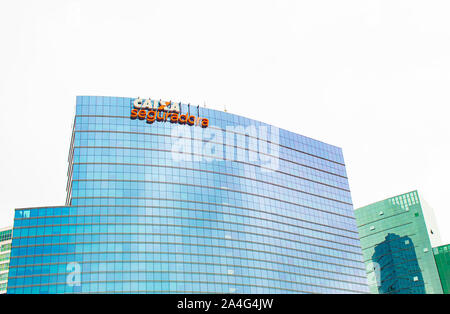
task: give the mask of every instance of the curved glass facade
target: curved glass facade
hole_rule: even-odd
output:
[[[144,119],[130,119],[134,98],[78,96],[69,162],[66,206],[39,208],[16,209],[15,214],[8,293],[313,293],[359,293],[368,291],[357,228],[341,149],[333,146],[256,121],[224,112],[180,104],[181,113],[210,119],[207,127],[162,121],[148,122]]]

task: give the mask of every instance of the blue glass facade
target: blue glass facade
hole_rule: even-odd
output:
[[[8,293],[335,293],[354,293],[369,292],[342,152],[340,148],[249,119],[224,112],[181,104],[181,111],[210,119],[208,128],[165,122],[148,123],[144,120],[129,118],[134,98],[78,96],[69,162],[66,206],[39,208],[16,209],[8,286]]]

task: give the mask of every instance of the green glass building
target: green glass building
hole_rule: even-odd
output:
[[[407,193],[390,198],[356,209],[355,214],[358,227],[369,286],[371,293],[379,294],[434,294],[443,292],[433,254],[432,248],[440,243],[440,238],[432,209],[419,195],[417,191]]]
[[[10,255],[11,251],[12,233],[12,227],[8,227],[6,228],[0,229],[0,294],[6,294],[9,269]]]
[[[434,248],[433,251],[435,260],[442,286],[443,292],[446,294],[450,294],[450,244],[446,244],[448,245],[444,245]]]

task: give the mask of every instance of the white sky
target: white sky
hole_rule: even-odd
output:
[[[450,97],[450,1],[378,1],[374,0],[256,1],[94,1],[31,1],[0,1],[0,226],[12,224],[14,207],[64,205],[69,143],[76,95],[99,95],[164,98],[221,109],[263,121],[343,148],[355,208],[418,188],[434,209],[444,243],[450,243],[448,200],[450,171],[450,126],[448,122]]]

